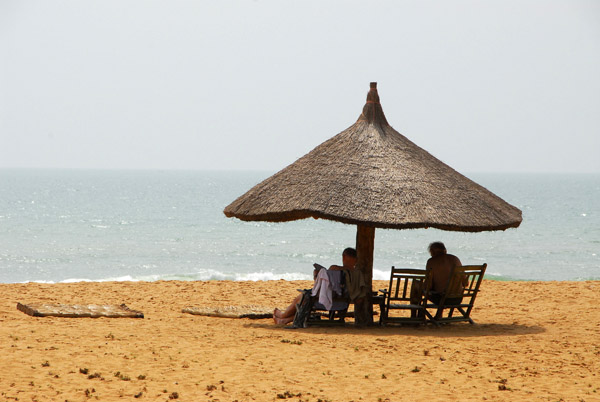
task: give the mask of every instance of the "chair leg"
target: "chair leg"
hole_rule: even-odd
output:
[[[457,307],[457,309],[462,315],[462,316],[468,320],[470,324],[475,324],[475,323],[470,317],[470,309],[467,311],[463,311],[465,310],[461,307]]]
[[[439,324],[437,321],[425,307],[423,310],[425,317],[424,319],[426,323],[428,320],[433,323],[437,326],[439,326]]]
[[[387,312],[385,307],[385,303],[381,302],[380,304],[379,302],[380,315],[379,320],[379,324],[381,327],[384,323],[384,319],[387,319]]]

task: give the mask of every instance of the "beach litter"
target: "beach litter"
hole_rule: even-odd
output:
[[[130,309],[125,304],[117,305],[79,305],[57,304],[25,304],[17,303],[17,309],[31,316],[38,317],[43,317],[94,318],[104,317],[111,318],[145,318],[142,312]]]
[[[273,308],[269,307],[254,305],[233,305],[229,306],[207,307],[187,307],[182,309],[182,312],[194,315],[229,318],[244,318],[257,319],[272,318],[273,314]]]

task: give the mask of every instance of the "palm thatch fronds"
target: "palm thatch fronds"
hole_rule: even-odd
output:
[[[453,169],[416,145],[389,125],[382,110],[375,83],[371,83],[367,101],[356,123],[317,147],[295,162],[257,185],[226,207],[224,211],[226,216],[248,221],[264,221],[281,222],[313,217],[333,220],[366,227],[403,229],[432,227],[445,230],[474,232],[505,229],[519,226],[522,220],[521,211]]]

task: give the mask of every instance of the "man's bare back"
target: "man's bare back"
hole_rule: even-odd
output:
[[[445,291],[452,267],[457,266],[462,266],[462,264],[458,257],[450,254],[441,253],[431,257],[427,262],[426,269],[431,276],[432,284],[432,290],[440,293]]]

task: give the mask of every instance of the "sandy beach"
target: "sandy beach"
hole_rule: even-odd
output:
[[[259,305],[283,308],[297,293],[298,288],[311,287],[309,282],[270,281],[266,282],[192,282],[162,281],[52,284],[1,284],[0,324],[0,401],[86,401],[90,400],[213,401],[450,401],[600,401],[600,311],[597,307],[600,293],[600,282],[484,282],[472,316],[477,325],[459,323],[441,327],[376,327],[359,329],[352,326],[293,330],[275,325],[271,319],[238,319],[198,316],[181,313],[182,307],[193,306]],[[70,318],[32,317],[16,309],[16,303],[121,304],[143,312],[146,318]],[[384,288],[387,282],[375,281],[374,289]]]

